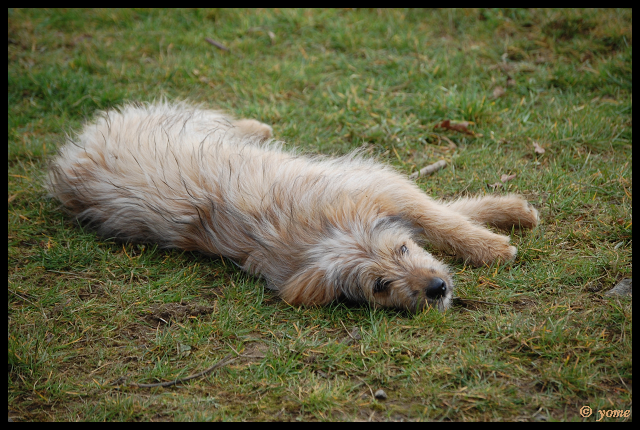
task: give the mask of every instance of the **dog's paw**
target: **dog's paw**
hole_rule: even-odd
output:
[[[515,204],[513,209],[512,214],[514,218],[514,226],[527,229],[531,229],[537,226],[539,222],[539,214],[537,210],[529,203],[525,199],[518,198],[517,204]]]
[[[488,222],[492,225],[501,229],[509,230],[513,227],[520,229],[531,229],[537,226],[539,222],[539,214],[537,210],[522,197],[515,195],[505,196],[499,199],[499,211],[493,214],[492,219]]]
[[[487,240],[479,244],[472,249],[467,251],[465,260],[476,266],[482,266],[494,263],[495,262],[508,262],[514,260],[517,254],[517,248],[513,246],[509,245],[510,239],[509,237],[495,234],[492,234],[491,240]]]
[[[520,219],[520,225],[524,228],[532,229],[538,225],[540,218],[539,213],[532,205],[525,201],[527,207],[523,211],[524,216]]]
[[[517,254],[517,248],[514,246],[508,246],[496,253],[497,257],[496,260],[499,260],[503,262],[507,262],[512,261],[516,258]]]

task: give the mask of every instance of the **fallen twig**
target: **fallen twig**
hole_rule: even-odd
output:
[[[439,160],[439,161],[433,164],[427,166],[421,169],[417,172],[412,173],[409,178],[414,180],[421,177],[427,176],[445,167],[447,163],[443,160]]]
[[[132,383],[131,386],[142,388],[165,387],[171,386],[180,383],[202,376],[211,372],[216,369],[236,360],[239,356],[233,357],[231,353],[210,367],[203,371],[193,375],[187,376],[187,377],[165,382],[148,384]]]
[[[229,48],[228,48],[224,45],[210,38],[206,37],[205,40],[206,41],[211,44],[215,46],[220,49],[224,50],[225,51],[229,51]]]

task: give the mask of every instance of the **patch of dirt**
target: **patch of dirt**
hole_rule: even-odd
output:
[[[239,363],[245,364],[248,363],[258,362],[265,358],[267,352],[269,348],[267,344],[259,342],[252,342],[245,345],[244,351],[243,351],[239,360]]]
[[[529,298],[515,298],[507,302],[515,308],[521,310],[526,308],[535,307],[537,303],[533,300]]]
[[[133,339],[145,342],[149,337],[153,335],[154,330],[147,326],[137,323],[133,323],[126,326],[119,330],[119,335],[124,338]]]
[[[596,27],[595,23],[587,19],[570,17],[560,17],[559,19],[553,20],[547,23],[542,26],[542,32],[547,35],[551,36],[564,41],[572,39],[578,35],[587,35]]]
[[[142,319],[153,326],[157,326],[159,324],[169,324],[172,319],[177,321],[185,319],[189,317],[210,314],[214,312],[214,307],[195,304],[168,303],[166,304],[156,305],[147,310],[142,317]]]
[[[85,300],[99,296],[104,294],[104,287],[99,284],[94,284],[92,285],[78,290],[78,295],[80,299]]]
[[[460,307],[472,311],[479,311],[487,307],[493,305],[489,303],[477,300],[460,298],[461,297],[454,297],[452,301],[452,307]]]

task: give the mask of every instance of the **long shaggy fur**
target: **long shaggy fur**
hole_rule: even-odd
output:
[[[439,203],[426,196],[413,182],[389,167],[355,153],[336,158],[308,157],[284,150],[281,143],[271,140],[271,127],[253,120],[235,120],[223,113],[180,103],[163,103],[129,104],[115,110],[101,113],[61,148],[48,173],[48,189],[76,218],[92,225],[101,236],[136,242],[152,242],[166,248],[177,248],[225,256],[248,272],[262,277],[284,300],[292,304],[326,304],[339,298],[413,310],[431,306],[446,310],[453,296],[453,282],[448,268],[419,245],[423,239],[476,265],[514,259],[517,250],[509,244],[509,237],[493,233],[481,225],[488,223],[500,228],[533,227],[538,223],[537,211],[518,196],[493,196]]]

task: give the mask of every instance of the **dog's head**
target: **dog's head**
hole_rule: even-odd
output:
[[[363,260],[358,268],[360,281],[368,301],[380,306],[404,308],[414,312],[428,307],[433,307],[443,311],[449,307],[453,296],[453,281],[447,266],[435,258],[420,245],[421,230],[401,216],[391,216],[377,219],[373,223],[368,235],[364,237],[362,245],[368,258]]]
[[[304,260],[308,263],[280,292],[283,298],[291,303],[307,304],[311,303],[324,304],[337,298],[343,298],[350,301],[371,303],[375,306],[407,309],[412,312],[432,307],[444,312],[450,305],[453,297],[453,281],[447,266],[436,259],[419,244],[420,231],[400,216],[378,217],[371,222],[360,222],[330,229],[320,242],[306,251]]]

